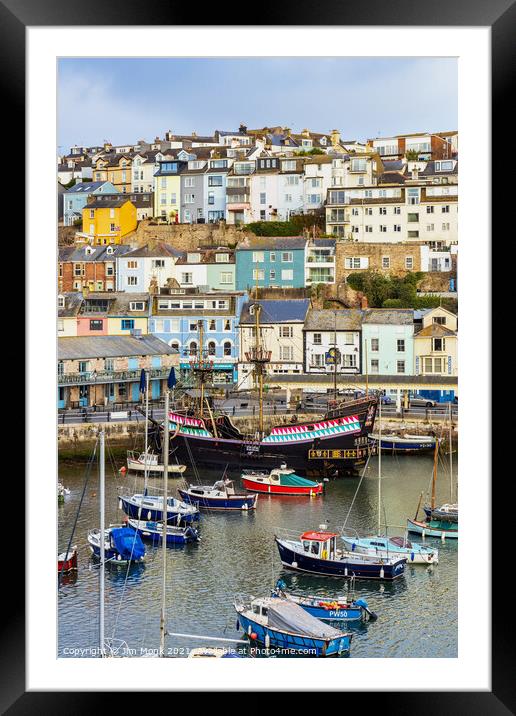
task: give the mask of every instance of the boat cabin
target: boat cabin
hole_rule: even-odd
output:
[[[337,559],[337,538],[340,536],[336,533],[323,531],[309,531],[302,534],[300,537],[304,552],[311,556],[323,559]]]

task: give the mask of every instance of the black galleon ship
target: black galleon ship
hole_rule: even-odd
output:
[[[196,402],[196,409],[169,412],[170,428],[170,459],[175,462],[227,467],[231,469],[271,469],[280,467],[282,463],[302,474],[344,475],[355,472],[366,462],[369,451],[368,435],[373,429],[378,399],[373,395],[350,401],[331,401],[325,414],[314,420],[277,425],[268,431],[264,431],[263,408],[263,387],[266,366],[272,354],[261,346],[259,325],[260,305],[255,304],[257,344],[246,353],[246,361],[254,365],[254,375],[259,403],[258,429],[252,436],[241,433],[227,414],[215,415],[205,397],[205,385],[212,383],[213,368],[207,356],[200,352],[191,360],[191,368],[199,386],[200,397]],[[152,419],[153,426],[149,436],[156,451],[160,451],[163,426]],[[203,325],[199,323],[200,341],[198,345],[203,346]]]

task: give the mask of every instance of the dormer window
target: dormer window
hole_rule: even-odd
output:
[[[215,259],[217,263],[228,263],[229,261],[229,254],[225,253],[220,253],[216,254]]]
[[[190,263],[199,263],[201,258],[200,253],[188,253],[187,256],[187,261]]]
[[[145,302],[143,301],[132,301],[134,302],[130,302],[130,306],[129,306],[131,311],[144,311],[145,309]]]
[[[62,309],[63,308],[65,307],[65,300],[64,296],[60,295],[58,297],[58,308]]]

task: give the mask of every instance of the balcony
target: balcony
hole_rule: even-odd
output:
[[[136,370],[118,371],[93,371],[78,373],[65,373],[58,376],[58,386],[94,384],[102,384],[118,382],[132,382],[140,380],[141,373],[141,369]],[[167,379],[170,372],[170,367],[163,367],[146,370],[150,380],[157,379]]]

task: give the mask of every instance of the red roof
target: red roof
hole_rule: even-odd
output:
[[[301,540],[326,541],[333,537],[338,536],[338,533],[329,532],[323,531],[307,531],[301,535]]]

